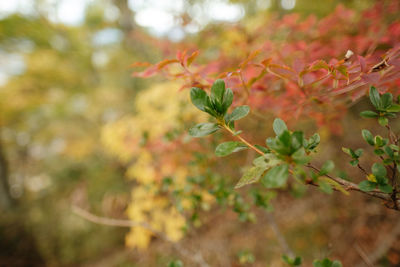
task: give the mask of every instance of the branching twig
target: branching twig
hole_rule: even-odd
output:
[[[123,227],[141,227],[152,232],[153,234],[170,243],[172,246],[178,253],[202,267],[211,267],[204,259],[200,251],[198,251],[195,253],[191,251],[170,239],[167,235],[157,230],[152,227],[147,223],[143,222],[138,222],[127,220],[118,219],[102,217],[93,214],[77,206],[72,206],[72,211],[77,215],[87,220],[97,224],[112,226]]]
[[[388,202],[391,202],[392,200],[391,196],[379,190],[375,189],[369,192],[363,191],[359,188],[357,184],[350,182],[338,177],[334,177],[328,174],[325,174],[326,177],[334,181],[343,186],[346,191],[357,191],[367,195],[384,200]],[[309,163],[309,164],[305,165],[306,167],[314,170],[318,172],[321,172],[318,168],[314,166]],[[399,210],[395,207],[399,205],[399,200],[397,200],[394,204],[396,205],[392,208],[397,210]]]

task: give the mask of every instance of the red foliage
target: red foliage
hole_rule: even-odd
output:
[[[234,44],[239,56],[243,51],[249,55],[240,62],[236,56],[229,55],[221,49],[217,60],[212,60],[205,64],[192,63],[198,55],[198,50],[189,55],[186,51],[177,53],[176,59],[165,60],[150,66],[142,72],[134,72],[135,76],[148,77],[161,72],[168,78],[181,79],[186,87],[197,87],[208,89],[216,78],[223,78],[236,94],[236,101],[249,104],[255,109],[271,112],[287,120],[303,116],[314,119],[319,124],[330,124],[335,132],[341,131],[337,123],[344,113],[347,104],[365,95],[370,85],[374,85],[382,91],[395,91],[400,84],[400,22],[397,17],[400,10],[399,4],[395,1],[389,5],[378,3],[372,8],[358,14],[339,5],[332,14],[318,21],[313,15],[301,21],[298,14],[287,15],[281,19],[276,18],[266,21],[265,25],[248,33],[238,26],[230,30],[239,32],[246,37],[239,43]],[[170,64],[180,64],[180,71],[171,72]],[[203,32],[205,36],[211,37],[213,32]]]

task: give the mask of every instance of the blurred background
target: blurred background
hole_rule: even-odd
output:
[[[376,3],[371,0],[317,1],[307,0],[18,0],[1,0],[0,8],[0,266],[167,266],[180,258],[188,267],[197,265],[175,251],[173,244],[138,228],[106,226],[90,222],[73,212],[71,206],[77,206],[103,217],[151,222],[156,229],[164,229],[170,239],[181,240],[184,246],[201,252],[211,266],[284,266],[280,259],[284,251],[279,235],[286,236],[289,246],[308,263],[313,259],[327,256],[339,259],[348,267],[363,262],[362,254],[376,252],[377,262],[383,266],[400,266],[400,243],[396,240],[384,243],[400,232],[394,225],[399,218],[396,212],[387,210],[377,201],[369,201],[355,193],[348,197],[337,194],[326,196],[314,189],[302,199],[297,199],[306,189],[302,188],[280,193],[274,201],[276,222],[265,212],[240,204],[247,198],[228,190],[241,175],[229,166],[243,166],[243,156],[233,157],[225,164],[211,154],[216,142],[192,143],[184,132],[192,122],[204,119],[188,102],[188,90],[179,90],[181,83],[156,76],[150,79],[133,78],[131,64],[135,62],[156,62],[173,56],[181,49],[200,49],[204,61],[217,57],[219,48],[235,54],[235,43],[247,37],[225,29],[258,26],[272,16],[279,18],[295,12],[302,18],[312,15],[322,19],[342,4],[359,14]],[[367,103],[361,102],[350,108],[349,116],[343,120],[344,134],[332,136],[327,129],[321,129],[323,143],[322,154],[341,157],[340,144],[363,146],[351,133],[372,125],[359,125],[357,114]],[[245,128],[254,133],[265,132],[259,140],[271,133],[270,125],[273,117],[266,115],[268,122],[260,131],[258,119],[254,116]],[[158,180],[157,190],[149,189],[150,181]],[[307,123],[309,131],[316,130],[315,125]],[[276,224],[281,228],[277,239]],[[204,180],[211,179],[211,187]],[[157,221],[166,223],[158,227]],[[274,197],[266,194],[265,200]],[[179,231],[185,229],[186,237]]]

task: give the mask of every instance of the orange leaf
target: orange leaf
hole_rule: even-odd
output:
[[[199,54],[199,51],[196,51],[194,52],[187,58],[186,63],[187,66],[190,66],[191,64]]]

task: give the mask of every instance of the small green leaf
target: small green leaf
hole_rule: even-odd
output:
[[[372,173],[377,177],[386,177],[387,173],[387,170],[386,169],[382,164],[378,163],[374,163],[371,168]]]
[[[391,112],[400,112],[400,105],[398,104],[393,104],[388,108],[387,107],[386,111]]]
[[[353,160],[349,162],[352,166],[357,166],[359,164],[359,160]]]
[[[323,192],[328,194],[332,194],[333,190],[330,184],[322,180],[320,180],[319,182],[318,180],[319,189]]]
[[[372,111],[366,110],[368,111],[362,111],[360,114],[361,117],[370,118],[376,118],[380,115],[379,114],[373,111]]]
[[[319,174],[322,176],[329,173],[330,172],[334,169],[334,165],[335,166],[333,161],[331,160],[329,160],[325,162],[322,167]]]
[[[377,135],[376,137],[375,135],[374,142],[378,148],[379,147],[380,147],[384,145],[384,144],[383,140],[381,136]]]
[[[331,267],[342,267],[342,265],[340,261],[335,260],[334,262],[333,260]]]
[[[230,142],[225,142],[218,145],[216,148],[215,152],[216,156],[221,157],[223,157],[231,154],[232,153],[240,151],[248,148],[244,143],[240,142],[232,141],[228,141]]]
[[[382,108],[381,101],[379,93],[375,87],[371,86],[370,91],[369,89],[369,94],[371,102],[374,106],[376,109],[380,110]]]
[[[373,136],[369,130],[363,129],[362,131],[362,135],[365,141],[370,145],[375,145],[375,144]]]
[[[367,180],[363,180],[365,181],[360,182],[358,186],[360,190],[367,192],[374,190],[377,184],[373,182]]]
[[[310,162],[311,158],[310,157],[306,155],[305,150],[303,147],[292,154],[291,156],[294,162],[298,164],[305,164],[309,162]]]
[[[302,259],[299,257],[292,258],[286,255],[282,255],[282,257],[283,261],[291,266],[300,266],[302,263]]]
[[[219,125],[215,123],[200,123],[202,124],[198,124],[190,129],[189,130],[189,134],[194,137],[202,137],[213,133],[220,129]]]
[[[336,261],[332,261],[327,258],[326,258],[322,260],[315,260],[313,263],[313,267],[342,267],[342,263],[341,265],[340,261],[334,260]]]
[[[257,145],[253,145],[264,153],[270,153],[271,152],[268,148],[255,144]]]
[[[389,157],[393,159],[394,157],[394,151],[389,146],[385,146],[384,149],[384,150]]]
[[[375,154],[379,156],[385,154],[385,152],[381,149],[375,149],[374,151],[374,155]]]
[[[195,87],[193,87],[192,89],[191,87],[190,95],[192,103],[199,109],[202,111],[205,111],[205,107],[207,104],[207,97],[208,97],[205,91],[199,88]]]
[[[223,109],[223,113],[225,113],[231,105],[233,101],[233,93],[231,89],[229,88],[227,88],[224,94],[223,99],[222,105]]]
[[[268,167],[262,166],[254,166],[246,170],[246,171],[238,182],[235,186],[235,189],[237,189],[246,185],[254,183],[258,181],[260,177],[266,169]]]
[[[303,132],[299,131],[296,131],[292,133],[291,144],[293,151],[295,151],[303,147]]]
[[[168,267],[183,267],[183,265],[182,261],[178,260],[173,260],[175,261],[172,261],[168,263]]]
[[[289,130],[288,129],[284,121],[278,118],[276,118],[273,123],[273,129],[276,135],[279,136],[285,131]]]
[[[378,119],[378,123],[382,126],[384,126],[388,125],[388,118],[384,117],[379,117]]]
[[[362,153],[363,153],[363,149],[359,148],[361,149],[356,149],[358,150],[354,151],[354,153],[356,157],[357,158],[361,157]]]
[[[289,131],[287,130],[283,131],[278,137],[278,139],[283,145],[283,146],[289,149],[291,148],[291,135]]]
[[[319,145],[320,141],[320,137],[318,133],[316,133],[311,137],[309,138],[308,142],[307,149],[312,150],[314,149]]]
[[[225,84],[224,80],[220,79],[217,79],[213,84],[211,88],[211,99],[215,104],[219,104],[222,105],[223,101],[223,97],[225,93]]]
[[[265,174],[261,180],[262,183],[265,187],[270,188],[276,188],[283,187],[286,183],[289,174],[288,169],[289,171],[289,165],[287,164],[281,164],[283,165],[276,166],[272,168]]]
[[[392,105],[393,97],[391,93],[386,93],[381,96],[381,100],[382,108],[385,109],[389,108]]]
[[[393,189],[391,185],[387,184],[379,184],[378,187],[382,192],[387,193],[392,193],[393,191]]]
[[[268,153],[253,160],[253,164],[256,166],[262,167],[269,168],[273,167],[281,163],[282,161],[277,158],[274,154],[270,153]]]
[[[350,156],[352,156],[351,149],[349,148],[342,147],[342,151]]]
[[[230,115],[229,118],[230,121],[235,121],[240,119],[248,115],[248,114],[250,110],[249,106],[239,106],[234,109]]]

